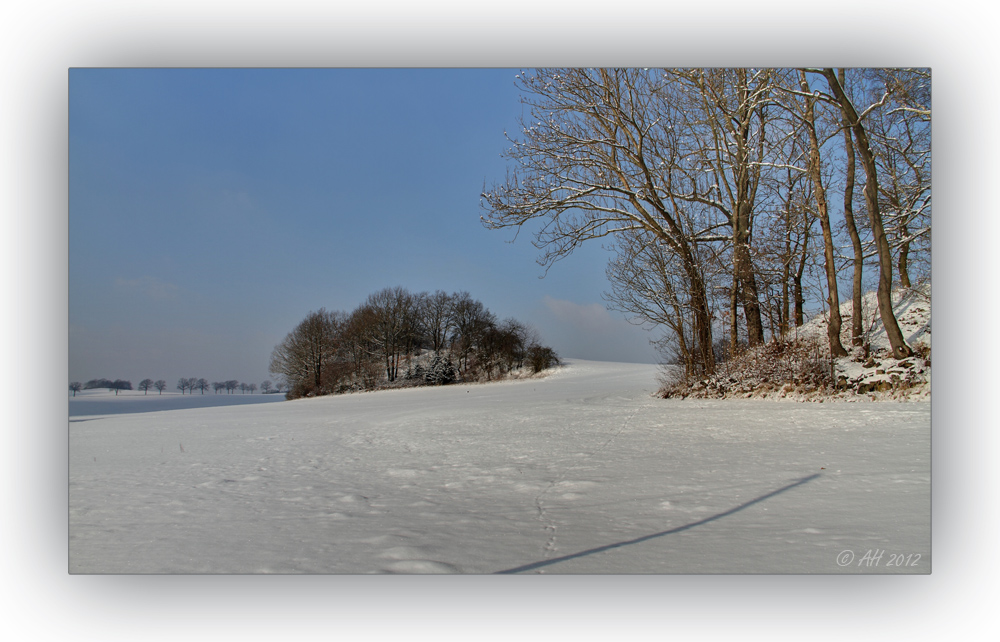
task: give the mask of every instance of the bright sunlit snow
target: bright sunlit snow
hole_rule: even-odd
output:
[[[753,400],[664,400],[651,397],[657,386],[657,366],[572,360],[545,378],[490,384],[408,389],[252,405],[71,416],[69,428],[69,570],[77,573],[930,573],[930,406],[928,402],[801,403]]]

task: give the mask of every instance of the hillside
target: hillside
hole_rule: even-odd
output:
[[[879,317],[875,292],[869,292],[861,299],[868,351],[863,347],[851,347],[851,319],[853,304],[849,301],[841,305],[842,326],[841,341],[851,352],[848,356],[831,360],[826,340],[828,321],[826,314],[819,314],[802,326],[793,330],[785,343],[772,342],[719,365],[713,377],[687,382],[678,381],[674,372],[666,371],[660,394],[665,397],[786,399],[804,401],[920,400],[929,399],[931,387],[931,288],[929,283],[920,288],[895,291],[893,297],[895,314],[907,343],[914,351],[914,355],[904,360],[893,359],[887,335]]]

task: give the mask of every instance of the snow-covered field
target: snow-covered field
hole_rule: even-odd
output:
[[[751,400],[664,400],[651,397],[657,386],[655,366],[573,361],[544,378],[491,384],[407,389],[263,404],[72,416],[69,427],[69,571],[82,573],[930,573],[930,403],[823,404]]]

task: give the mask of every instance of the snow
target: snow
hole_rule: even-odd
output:
[[[862,296],[862,338],[868,348],[852,345],[851,334],[852,302],[848,301],[839,307],[842,319],[841,344],[850,350],[846,356],[829,360],[828,326],[829,320],[826,313],[817,314],[802,326],[794,328],[784,343],[769,342],[718,366],[713,376],[684,384],[671,376],[666,377],[668,384],[663,391],[667,396],[709,399],[736,398],[752,398],[793,402],[860,401],[929,401],[931,394],[931,294],[929,283],[917,288],[897,289],[893,294],[893,310],[906,343],[914,353],[905,359],[894,359],[889,341],[880,318],[875,291]]]
[[[553,573],[930,573],[930,403],[795,404],[757,400],[665,400],[655,398],[657,366],[572,360],[547,377],[490,384],[403,389],[276,403],[73,416],[69,427],[69,569],[71,573]],[[902,554],[913,566],[887,566]]]
[[[864,359],[861,348],[851,348],[851,323],[853,302],[848,300],[839,307],[842,319],[841,341],[853,354],[836,360],[836,373],[855,391],[873,387],[883,382],[892,388],[886,393],[868,392],[872,398],[921,399],[929,400],[931,392],[931,368],[929,359],[931,343],[931,288],[929,283],[917,288],[899,289],[893,292],[893,310],[906,344],[928,358],[922,358],[916,354],[902,361],[892,357],[890,341],[878,312],[877,293],[868,291],[862,298],[862,311],[863,327],[867,328],[866,339],[870,344],[873,355],[869,360]],[[799,330],[803,334],[825,342],[828,323],[827,315],[818,315]],[[903,389],[894,390],[899,382],[905,382]]]
[[[929,283],[917,288],[894,290],[892,296],[894,313],[906,343],[911,346],[922,343],[931,344],[931,289]],[[873,350],[890,350],[891,346],[887,334],[879,316],[876,291],[869,291],[862,298],[862,313],[863,325],[867,330],[866,340],[869,341]],[[816,316],[801,328],[796,329],[800,336],[826,337],[828,320],[825,313]],[[841,340],[845,346],[851,346],[851,330],[850,326],[853,304],[849,297],[839,307],[842,319]]]

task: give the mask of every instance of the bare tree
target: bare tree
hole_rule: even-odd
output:
[[[686,378],[696,375],[698,357],[692,350],[695,339],[690,322],[690,298],[683,269],[677,256],[670,252],[651,235],[642,231],[619,235],[614,248],[615,257],[609,264],[606,274],[612,289],[604,294],[605,299],[615,308],[627,314],[631,322],[651,328],[663,327],[669,330],[670,335],[662,344],[664,352],[675,351],[678,362],[684,366]]]
[[[564,69],[535,71],[519,75],[527,112],[522,118],[522,135],[505,155],[518,166],[505,180],[483,191],[484,225],[491,229],[518,228],[538,219],[543,223],[535,235],[535,245],[545,251],[538,262],[548,267],[587,241],[642,229],[678,257],[687,282],[694,335],[695,362],[699,372],[711,373],[715,368],[712,347],[712,317],[704,275],[695,244],[707,241],[718,227],[730,224],[733,216],[717,196],[718,185],[704,172],[702,148],[692,145],[684,128],[686,106],[676,88],[663,73],[639,70],[604,70]]]
[[[78,392],[82,389],[82,384],[79,382],[73,382],[69,384],[69,391],[70,389],[73,393],[74,398]]]
[[[328,392],[334,377],[334,365],[341,343],[341,329],[345,322],[344,314],[321,309],[316,312],[310,312],[303,321],[276,346],[272,352],[269,371],[274,374],[283,376],[292,388],[302,394]]]
[[[429,339],[431,349],[435,352],[439,352],[445,349],[448,338],[453,328],[452,323],[452,317],[450,313],[453,303],[453,296],[439,290],[433,294],[424,296],[420,299],[419,314],[422,319],[422,325]]]
[[[809,155],[808,172],[813,185],[813,196],[817,209],[817,216],[822,230],[829,315],[827,330],[830,353],[834,358],[848,355],[841,342],[840,335],[842,325],[833,234],[822,175],[822,160],[819,136],[817,132],[815,109],[816,98],[812,95],[806,73],[800,70],[799,75],[800,88],[804,96],[803,100],[804,108],[801,117],[809,138]]]
[[[527,342],[530,335],[528,328],[513,318],[508,318],[499,323],[489,323],[482,331],[476,345],[477,362],[482,372],[488,380],[502,376],[523,365],[529,345]]]
[[[687,134],[686,141],[697,154],[698,170],[712,178],[712,184],[704,202],[722,214],[731,230],[733,281],[730,291],[731,349],[737,345],[737,303],[742,306],[746,322],[748,343],[752,347],[765,341],[757,281],[758,274],[753,262],[752,239],[759,190],[768,155],[776,142],[768,139],[773,100],[775,69],[707,69],[667,70],[666,75],[673,88],[671,92],[684,107],[680,123]]]
[[[263,394],[269,394],[272,389],[272,382],[269,380],[264,380],[261,384],[260,388]]]
[[[494,315],[488,310],[482,302],[472,298],[468,292],[460,292],[452,295],[451,324],[454,329],[452,343],[458,351],[459,369],[464,375],[470,367],[470,357],[487,329],[495,324],[496,320]]]
[[[387,380],[391,382],[398,376],[400,359],[412,341],[416,312],[413,296],[402,287],[384,289],[369,296],[365,304],[372,312],[370,335],[382,356]]]
[[[192,382],[192,390],[196,389],[200,390],[202,395],[203,395],[210,385],[208,381],[204,378],[200,378]]]
[[[499,327],[506,337],[505,341],[504,364],[507,371],[522,368],[527,354],[527,350],[530,345],[539,343],[537,332],[532,328],[513,318],[507,318],[502,321]]]
[[[376,312],[372,307],[364,304],[354,310],[348,317],[343,326],[341,336],[342,342],[341,346],[355,384],[364,388],[374,387],[381,369],[379,358],[380,353],[373,329],[376,323]]]
[[[877,166],[865,126],[862,121],[867,114],[887,99],[887,92],[882,99],[859,114],[840,82],[834,68],[825,68],[818,71],[825,77],[835,102],[841,108],[844,120],[850,124],[855,141],[855,148],[859,156],[866,175],[865,199],[879,260],[879,277],[877,295],[880,317],[896,358],[901,359],[909,356],[912,352],[905,342],[892,308],[892,256],[883,224],[879,200],[879,186]]]
[[[842,113],[841,128],[843,133],[845,158],[844,211],[845,226],[851,241],[853,255],[852,262],[853,271],[852,282],[852,301],[851,340],[852,346],[861,346],[864,342],[864,325],[862,305],[864,261],[864,251],[854,214],[853,202],[856,173],[856,161],[851,130],[851,124]],[[838,79],[842,86],[846,85],[845,70],[841,68],[838,72]]]
[[[929,255],[931,196],[930,71],[918,69],[873,69],[868,73],[889,92],[890,102],[884,108],[875,110],[867,118],[868,128],[875,154],[881,180],[879,187],[881,196],[880,204],[891,246],[896,256],[896,267],[900,285],[905,288],[911,287],[912,257],[919,259]],[[929,261],[921,267],[929,271]]]
[[[166,382],[163,380],[157,380],[153,385],[158,391],[161,396],[163,391],[167,386]]]
[[[773,267],[778,283],[776,289],[780,291],[776,312],[779,318],[777,336],[786,337],[793,324],[800,327],[805,321],[805,299],[803,281],[810,250],[809,242],[815,217],[810,202],[807,175],[797,168],[789,166],[785,172],[783,181],[775,181],[773,188],[776,192],[774,198],[775,206],[772,216],[763,218],[758,229],[758,236],[764,235],[763,252],[768,255],[766,259]]]
[[[153,380],[147,378],[141,381],[138,386],[138,389],[143,391],[147,395],[148,391],[154,384]]]
[[[115,389],[114,386],[114,382],[109,379],[103,378],[89,380],[89,381],[84,384],[84,389],[106,388],[110,391]]]

